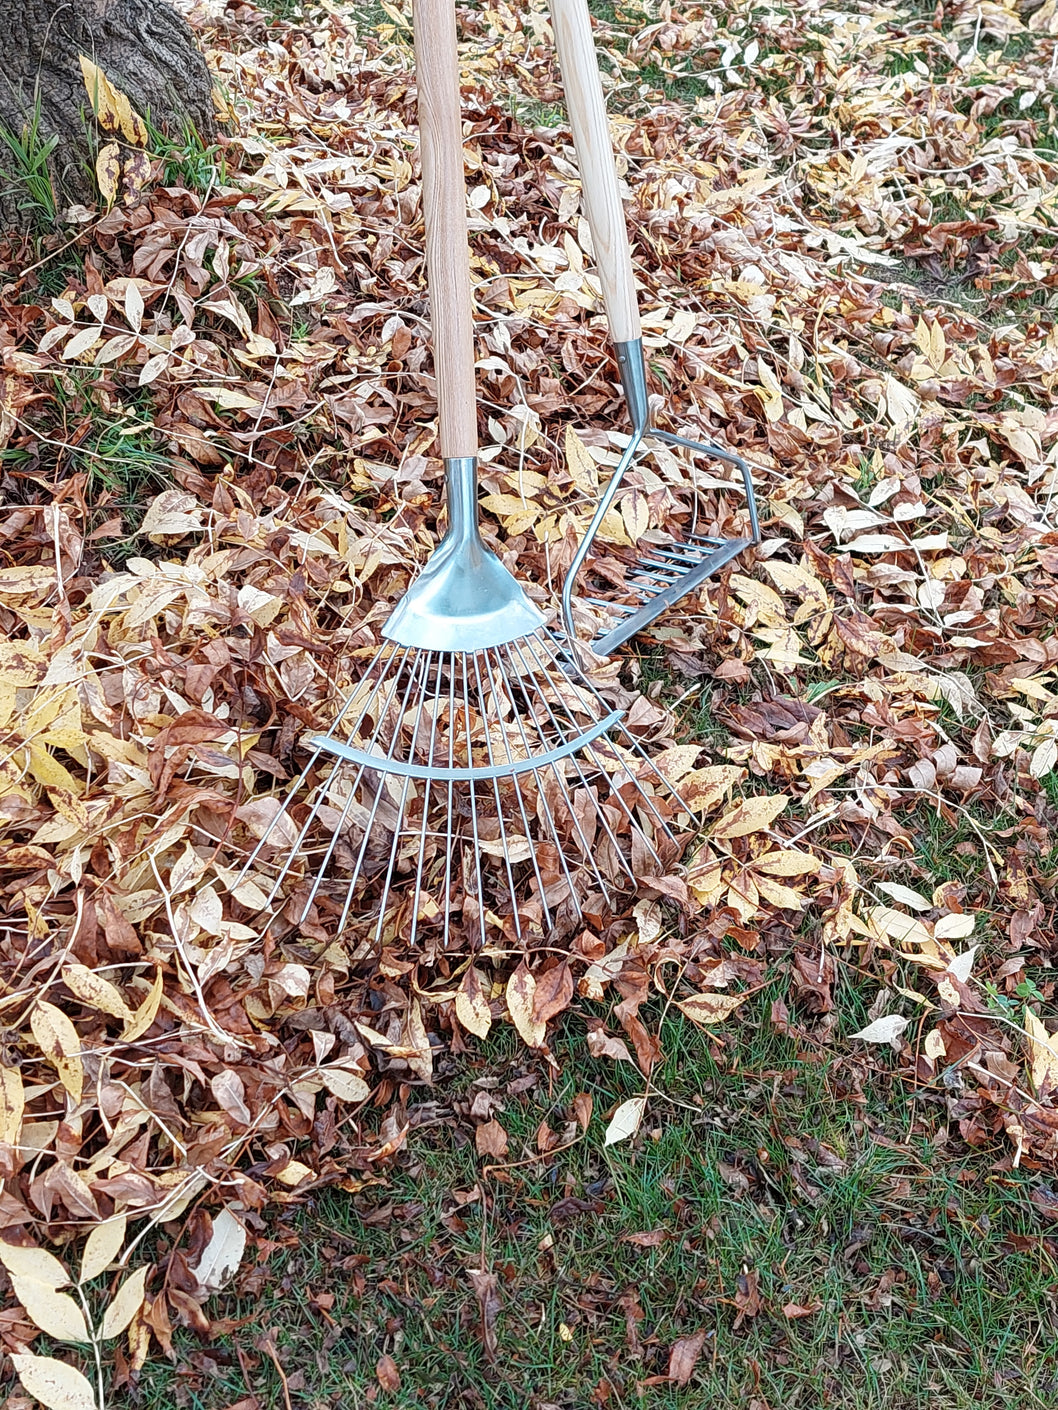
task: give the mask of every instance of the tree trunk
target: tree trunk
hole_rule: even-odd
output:
[[[59,212],[72,202],[92,202],[96,193],[91,174],[92,155],[87,133],[94,121],[78,58],[86,55],[152,124],[179,137],[183,124],[189,121],[205,139],[215,135],[210,73],[185,20],[164,0],[2,0],[6,48],[0,71],[0,125],[20,138],[33,126],[39,103],[39,143],[58,138],[49,166]],[[17,166],[6,144],[0,142],[0,228],[25,228],[28,222],[25,184],[17,179]]]

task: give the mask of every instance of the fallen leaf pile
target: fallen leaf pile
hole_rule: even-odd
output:
[[[702,827],[677,874],[650,878],[623,915],[584,903],[588,924],[522,946],[498,919],[487,946],[407,947],[391,924],[380,949],[338,929],[338,909],[315,903],[303,924],[259,922],[260,891],[238,869],[304,761],[301,736],[328,724],[378,639],[379,626],[434,542],[441,485],[426,317],[410,23],[395,5],[374,30],[351,7],[312,7],[292,19],[210,1],[189,11],[235,122],[215,158],[155,156],[150,172],[100,169],[101,210],[75,213],[78,263],[45,295],[29,247],[8,250],[0,308],[0,732],[1,1223],[9,1243],[64,1246],[91,1228],[122,1228],[99,1273],[118,1260],[127,1221],[191,1218],[128,1326],[131,1373],[177,1323],[206,1326],[201,1304],[241,1255],[236,1217],[324,1182],[372,1180],[417,1121],[410,1091],[502,1021],[547,1059],[548,1025],[580,997],[615,1004],[585,1010],[589,1051],[652,1072],[663,1005],[702,1025],[732,1024],[767,980],[789,980],[768,1018],[811,1058],[842,1061],[851,1092],[888,1063],[942,1104],[965,1140],[1016,1164],[1058,1158],[1058,1042],[1049,1031],[1058,747],[1058,531],[1052,519],[1058,445],[1054,165],[1040,137],[1055,126],[1056,0],[1029,14],[997,1],[835,11],[821,5],[623,6],[598,29],[641,288],[647,351],[659,423],[737,450],[756,466],[764,542],[654,625],[640,647],[664,680],[636,695],[624,659],[599,677]],[[550,601],[627,436],[544,5],[462,10],[465,136],[475,285],[486,535]],[[618,595],[639,540],[659,541],[686,521],[685,466],[661,453],[632,472],[600,537],[592,577]],[[151,425],[169,477],[132,526],[115,485]],[[37,1327],[74,1312],[55,1260],[20,1301]],[[744,509],[736,487],[708,477],[701,498],[710,532],[738,532]],[[841,971],[867,982],[872,1009],[857,1033],[834,999]],[[650,1086],[609,1115],[608,1143],[635,1136]],[[673,1349],[669,1378],[685,1384],[701,1346],[691,1337]],[[33,1376],[26,1323],[0,1329]],[[506,1133],[480,1128],[479,1154],[504,1159]],[[126,1282],[103,1317],[122,1321]],[[585,634],[606,608],[581,607]]]

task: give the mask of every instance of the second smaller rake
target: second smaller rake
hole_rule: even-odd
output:
[[[628,569],[619,593],[606,598],[588,598],[592,605],[604,610],[612,623],[591,642],[593,652],[606,657],[748,547],[759,542],[759,527],[750,467],[732,451],[665,431],[651,424],[645,359],[630,249],[589,14],[586,0],[550,0],[552,22],[581,177],[584,203],[621,380],[632,423],[632,437],[610,479],[564,581],[562,599],[564,623],[571,637],[575,636],[572,611],[573,591],[597,536],[628,471],[648,437],[739,469],[747,504],[750,536],[724,538],[699,532],[700,491],[693,468],[687,489],[691,500],[689,520],[665,545],[654,545]]]

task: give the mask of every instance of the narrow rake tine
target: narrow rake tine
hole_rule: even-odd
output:
[[[534,767],[531,771],[536,784],[539,802],[545,813],[550,834],[554,841],[561,865],[572,895],[576,896],[576,892],[561,845],[558,830],[546,796],[540,769]],[[528,760],[532,758],[532,752],[522,719],[521,711],[515,709],[512,714]],[[535,849],[532,854],[534,871],[540,888],[541,900],[550,927],[550,910],[544,897],[543,881],[536,858]],[[502,662],[498,659],[497,669],[503,674]],[[526,820],[527,836],[530,830],[527,818]],[[521,794],[519,789],[518,796],[521,804]]]
[[[568,800],[567,807],[577,833],[580,839],[583,851],[596,878],[604,892],[608,890],[599,871],[593,854],[572,804],[572,799],[568,792],[563,772],[560,776],[557,766],[553,766],[555,776],[559,779],[564,795]],[[530,667],[529,674],[542,698],[544,706],[560,738],[564,735],[546,695],[546,690],[541,689],[536,677]],[[590,786],[585,777],[576,754],[568,756],[583,785],[590,795]],[[535,725],[539,730],[539,724],[531,695],[527,692],[526,697]],[[540,663],[529,637],[525,641],[534,659],[544,672],[546,678],[547,668]],[[512,644],[525,664],[522,648],[522,641],[518,640]],[[634,877],[622,858],[622,863],[633,881]]]
[[[332,831],[330,841],[318,870],[307,900],[299,918],[298,925],[303,923],[318,892],[331,857],[336,847],[343,827],[355,801],[356,790],[359,780],[359,776],[351,788],[338,823]]]
[[[329,775],[325,782],[321,782],[311,809],[289,854],[287,863],[277,878],[267,899],[267,905],[273,901],[290,865],[290,859],[302,849],[304,841],[326,799],[326,790],[333,775]],[[396,691],[399,687],[400,671],[403,667],[402,660],[393,679],[393,686],[385,706],[379,713],[377,722],[369,744],[374,744],[380,732]],[[358,722],[367,714],[371,698],[370,694],[362,707]],[[353,783],[353,790],[358,786],[365,770],[362,766]],[[330,856],[334,842],[334,838],[320,869],[321,874]],[[301,917],[302,922],[307,911],[307,906]],[[321,752],[326,752],[326,748],[321,746]],[[314,896],[319,883],[313,889]]]
[[[652,770],[654,775],[666,791],[672,791],[672,786],[622,723],[618,728],[628,747]],[[641,792],[644,802],[662,828],[669,840],[675,843],[676,839],[665,819],[661,816],[653,802],[646,794]],[[583,683],[601,708],[605,708],[605,701],[590,679],[584,676]],[[627,808],[621,799],[621,803],[627,814]],[[630,776],[635,783],[634,776]]]
[[[673,786],[626,728],[619,726],[620,732],[626,745],[640,760],[646,764],[665,791],[675,795]],[[637,789],[643,802],[670,841],[676,844],[676,837],[668,823],[659,812],[652,798],[641,789]],[[637,784],[635,777],[627,770],[627,766],[622,765],[633,783]],[[621,798],[622,806],[626,806]]]
[[[485,921],[485,902],[482,872],[475,782],[472,777],[469,781],[470,795],[470,811],[472,826],[474,850],[474,858],[479,916],[479,930],[483,949],[487,940]],[[461,654],[464,710],[467,735],[468,767],[473,765],[473,749],[471,729],[468,680],[465,654]]]
[[[582,914],[575,884],[571,874],[555,819],[548,801],[543,776],[544,771],[534,767],[531,772],[536,784],[539,803],[545,814],[549,834],[554,843],[561,868],[570,890],[578,916]],[[551,926],[551,913],[544,894],[544,884],[533,849],[533,865],[540,889],[541,901],[548,926]],[[609,892],[604,883],[602,888],[608,898]],[[524,732],[519,725],[520,731],[525,738]]]
[[[603,762],[603,755],[592,746],[588,746],[588,751],[598,767],[606,776],[610,784],[610,795],[616,804],[624,814],[630,826],[636,830],[653,858],[659,865],[663,865],[661,858],[643,827],[625,801],[619,789],[617,780],[608,773]],[[627,776],[635,785],[636,779],[625,769]],[[650,802],[640,788],[640,795],[646,802]],[[603,823],[609,834],[609,828],[604,818]],[[659,817],[658,820],[664,828],[664,820]]]
[[[298,791],[310,773],[321,753],[325,752],[322,747],[317,747],[293,785],[288,789],[286,798],[270,822],[245,863],[236,881],[236,886],[243,880],[258,857],[279,820],[280,816],[287,812],[289,801]],[[366,677],[382,658],[389,647],[384,643],[375,654],[364,673]],[[332,731],[337,727],[351,706],[355,697],[351,695],[340,710],[331,726]],[[280,874],[280,881],[285,874],[289,865],[289,861]],[[357,723],[366,711],[362,711]]]
[[[400,803],[397,810],[397,818],[382,897],[379,906],[379,916],[376,931],[376,946],[380,945],[384,928],[386,910],[403,834],[403,822],[412,780],[410,775],[405,775],[401,792]],[[413,677],[421,673],[421,693],[415,713],[415,722],[408,756],[413,762],[421,723],[423,718],[423,697],[429,676],[430,654],[415,664]],[[400,715],[402,724],[407,702],[407,696]],[[420,875],[422,862],[420,853]]]
[[[274,815],[244,864],[236,880],[234,890],[244,880],[265,846],[269,837],[278,823],[280,817],[287,814],[290,798],[294,796],[303,784],[323,752],[322,748],[317,748],[313,752],[297,779],[288,792],[286,799]],[[288,869],[293,852],[287,855],[287,861],[279,875],[279,884]],[[274,888],[264,904],[270,904],[274,892]]]
[[[443,902],[445,919],[444,924],[443,947],[447,949],[451,928],[451,908],[450,904],[454,845],[453,821],[454,817],[454,780],[449,776],[447,787],[447,823],[445,876]],[[455,754],[455,678],[454,667],[450,665],[448,674],[449,680],[449,739],[448,762],[449,769],[454,768]]]
[[[419,908],[422,891],[423,867],[422,859],[425,853],[430,797],[433,781],[427,778],[424,782],[424,790],[422,806],[422,823],[419,842],[419,851],[420,863],[416,872],[416,881],[412,913],[412,925],[409,943],[413,948],[417,937]],[[440,663],[435,668],[436,682],[431,717],[432,721],[428,757],[428,761],[432,764],[436,740],[442,678]]]
[[[508,882],[517,939],[521,940],[521,927],[512,865],[510,859],[510,851],[498,778],[493,778],[492,783],[504,861]],[[479,653],[474,653],[472,657],[477,694],[481,704],[481,717],[485,723],[485,738],[486,756],[490,767],[496,765],[492,746],[486,697],[481,675],[479,660]],[[499,716],[499,704],[496,700],[496,715]],[[500,729],[502,734],[502,720],[500,720]],[[488,656],[487,650],[483,655]]]
[[[525,833],[530,849],[530,858],[537,883],[546,925],[550,930],[551,922],[550,910],[544,897],[544,884],[532,843],[530,827],[518,775],[512,773],[512,781],[517,802]],[[486,669],[489,673],[494,696],[499,697],[501,690],[497,683],[490,655],[486,654]],[[515,763],[507,732],[501,726],[501,732],[507,757],[507,763],[511,764]],[[501,665],[497,659],[495,670],[502,682],[504,678]],[[520,730],[526,749],[526,757],[530,757],[524,731]],[[512,712],[515,720],[520,722],[519,712],[514,708]],[[511,893],[514,901],[517,929],[517,901]],[[518,933],[520,938],[520,927]]]
[[[344,930],[351,906],[356,885],[363,863],[375,818],[376,818],[383,794],[386,790],[384,763],[392,761],[399,738],[399,723],[394,730],[387,755],[379,760],[379,771],[382,775],[379,782],[369,818],[364,829],[364,834],[352,873],[338,929],[338,934]],[[404,716],[411,691],[415,681],[419,663],[416,660],[408,674],[408,684],[401,704],[400,719]],[[407,656],[412,653],[406,653],[401,665],[402,670],[407,663]]]
[[[609,785],[609,791],[616,799],[631,826],[637,828],[644,840],[650,846],[641,827],[629,809],[610,777],[607,771],[599,762],[600,757],[594,745],[589,745],[587,751]],[[637,880],[629,862],[625,860],[623,851],[607,820],[600,800],[596,809],[599,820],[613,845],[623,871],[633,882]],[[605,705],[601,697],[595,689],[585,677],[585,682],[601,705]],[[574,761],[583,783],[588,786],[576,758]],[[530,644],[530,649],[535,656],[535,651]],[[663,819],[659,819],[664,827]]]

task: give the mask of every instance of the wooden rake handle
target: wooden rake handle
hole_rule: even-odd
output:
[[[414,25],[423,206],[426,234],[426,257],[438,406],[439,448],[444,458],[472,457],[478,453],[473,328],[456,25],[454,0],[414,0]]]
[[[584,201],[611,334],[616,343],[632,342],[642,336],[626,222],[621,200],[597,56],[591,29],[587,0],[550,0],[552,23],[581,176]]]

